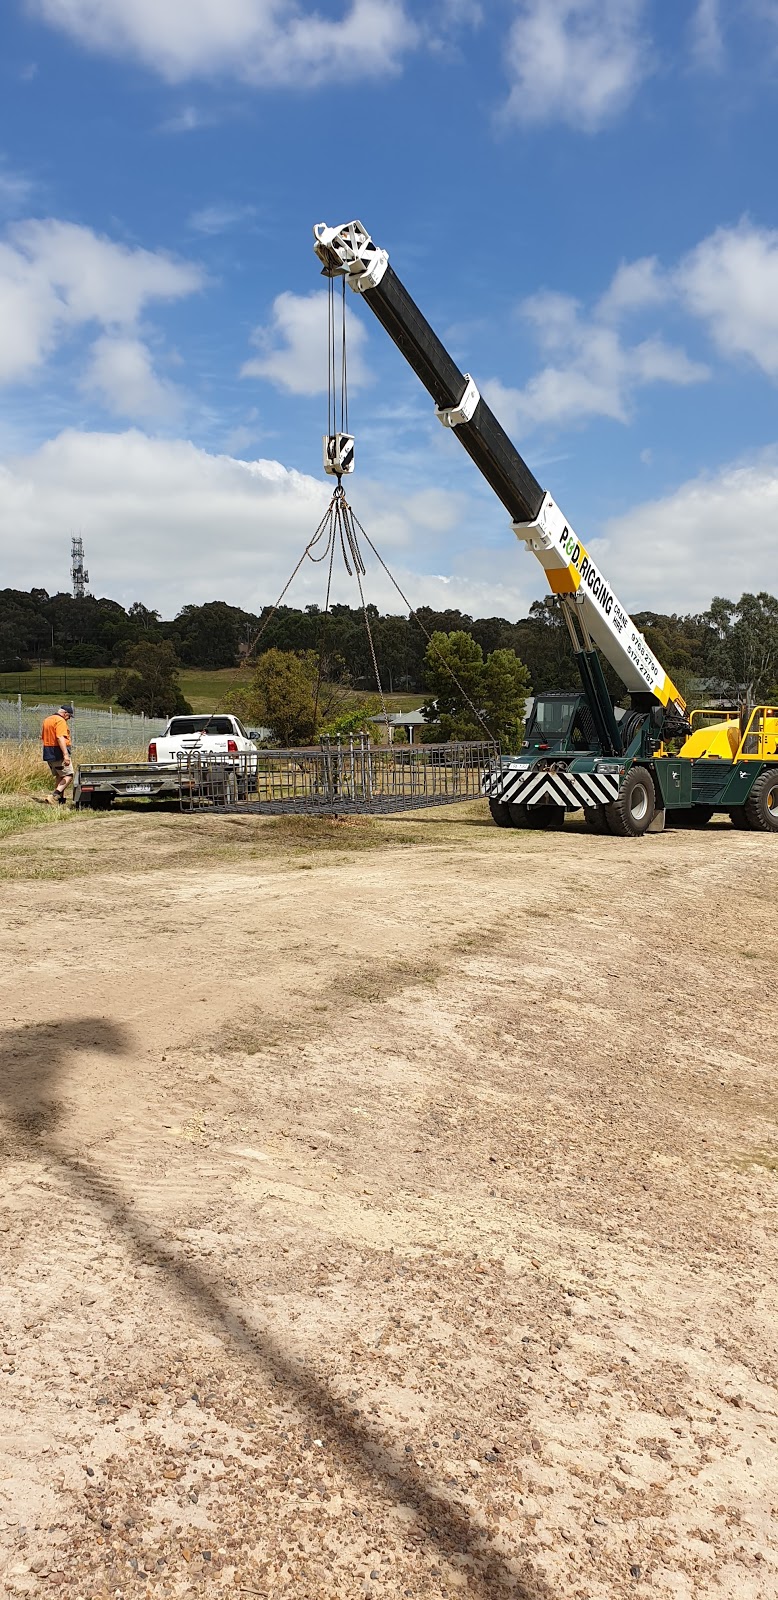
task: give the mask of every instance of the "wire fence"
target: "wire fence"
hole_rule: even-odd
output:
[[[482,773],[499,758],[499,746],[487,740],[405,747],[374,747],[367,736],[323,742],[320,746],[225,756],[194,752],[179,767],[179,793],[182,809],[193,810],[205,806],[221,810],[274,814],[302,813],[307,814],[389,813],[480,798]]]
[[[125,712],[78,707],[71,721],[74,748],[81,744],[105,748],[139,746],[165,731],[166,719],[150,718]],[[12,740],[20,744],[39,740],[43,718],[57,710],[59,702],[28,706],[19,695],[16,700],[0,699],[0,740]]]

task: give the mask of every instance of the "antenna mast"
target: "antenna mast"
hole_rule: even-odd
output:
[[[83,540],[80,535],[71,537],[71,572],[73,595],[74,599],[84,599],[86,592],[86,586],[89,580],[89,574],[84,565],[84,555]]]

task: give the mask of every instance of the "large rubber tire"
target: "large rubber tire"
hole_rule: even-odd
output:
[[[508,804],[494,800],[489,800],[489,808],[492,819],[498,827],[505,828],[513,827],[516,825],[511,814],[511,809]]]
[[[540,805],[527,808],[527,821],[525,825],[531,829],[546,831],[559,831],[564,827],[565,817],[565,812],[563,808],[557,805]]]
[[[606,835],[611,833],[605,807],[601,805],[584,808],[585,823],[589,830],[598,835]]]
[[[756,780],[743,808],[749,827],[755,831],[778,832],[778,767],[766,769]]]
[[[741,831],[749,831],[751,826],[746,814],[744,807],[739,806],[731,808],[730,815],[731,822],[734,828]]]
[[[605,808],[609,827],[612,835],[638,837],[646,833],[655,814],[656,806],[653,780],[649,771],[642,766],[633,766],[626,775],[616,800]]]

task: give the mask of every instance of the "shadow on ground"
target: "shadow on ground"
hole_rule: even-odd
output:
[[[130,1253],[147,1263],[152,1259],[166,1274],[171,1290],[250,1363],[260,1367],[271,1381],[283,1385],[319,1428],[325,1427],[340,1440],[346,1454],[356,1450],[366,1498],[378,1483],[400,1504],[412,1506],[437,1556],[466,1555],[472,1563],[468,1576],[468,1592],[485,1600],[508,1595],[514,1600],[547,1600],[550,1592],[544,1580],[529,1571],[521,1578],[498,1552],[484,1549],[484,1530],[472,1527],[464,1513],[431,1484],[423,1485],[402,1466],[403,1441],[390,1448],[381,1445],[306,1366],[288,1352],[277,1338],[254,1330],[226,1296],[208,1282],[195,1264],[180,1259],[171,1243],[143,1218],[134,1202],[100,1172],[93,1162],[68,1151],[57,1135],[64,1118],[65,1075],[75,1051],[95,1051],[112,1058],[130,1055],[130,1041],[121,1028],[100,1018],[83,1017],[53,1024],[41,1024],[7,1030],[0,1051],[0,1102],[13,1155],[44,1159],[56,1165],[78,1199],[92,1206],[114,1230],[123,1234]]]

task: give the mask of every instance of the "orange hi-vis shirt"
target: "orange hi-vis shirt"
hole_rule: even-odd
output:
[[[69,751],[71,747],[70,731],[67,720],[59,714],[52,714],[44,719],[42,727],[42,742],[44,751],[57,752],[58,757],[62,760],[62,751],[58,741],[60,737],[64,737]]]

